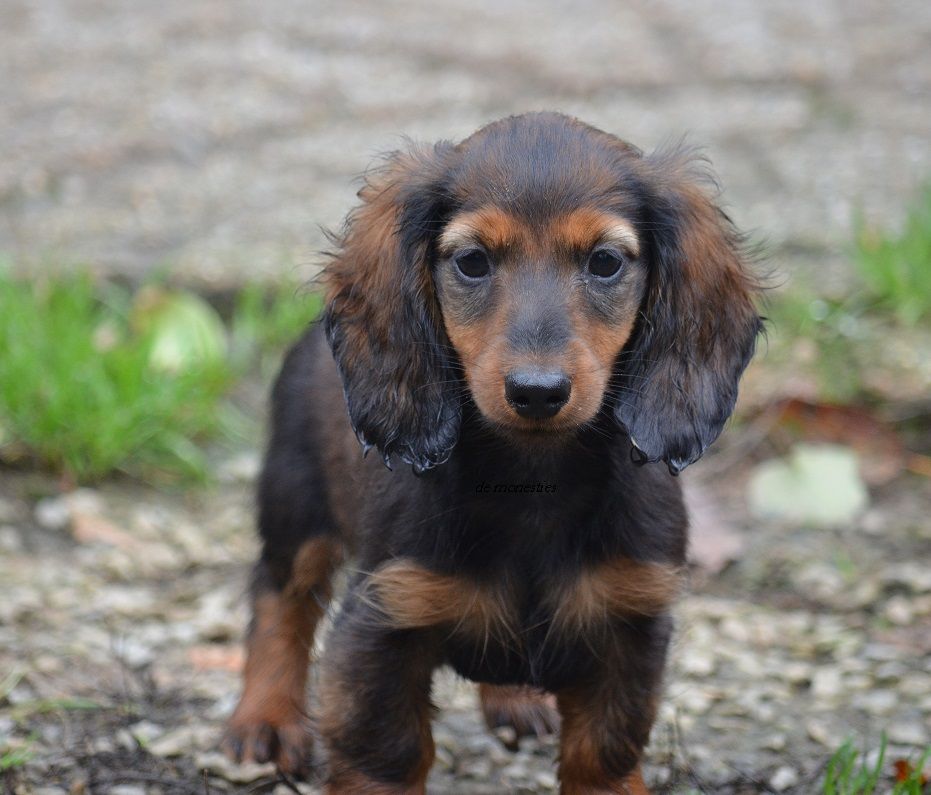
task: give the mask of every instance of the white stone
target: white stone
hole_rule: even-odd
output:
[[[781,792],[794,786],[798,783],[799,777],[796,770],[787,766],[781,766],[775,772],[769,780],[770,787],[777,792]]]

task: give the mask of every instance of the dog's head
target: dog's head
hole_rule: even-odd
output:
[[[327,272],[326,330],[344,384],[351,421],[361,441],[424,470],[446,460],[457,440],[463,405],[472,397],[483,419],[503,433],[526,441],[565,438],[607,410],[625,428],[644,461],[665,460],[674,473],[696,460],[720,432],[735,403],[739,378],[752,355],[761,323],[753,303],[754,283],[740,253],[739,235],[708,195],[688,153],[674,151],[647,156],[615,137],[562,115],[545,113],[513,117],[488,125],[458,145],[446,143],[392,154],[360,191],[361,205],[350,215]]]

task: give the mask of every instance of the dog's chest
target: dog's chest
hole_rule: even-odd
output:
[[[570,676],[574,678],[599,659],[599,646],[611,642],[611,628],[616,622],[657,615],[667,611],[679,590],[680,576],[671,565],[616,556],[592,565],[569,567],[565,561],[552,561],[549,569],[539,557],[508,558],[479,578],[465,573],[442,573],[410,560],[395,560],[380,568],[371,579],[379,601],[394,627],[409,629],[432,629],[440,634],[447,660],[460,674],[473,679],[496,682],[528,682],[552,688]]]

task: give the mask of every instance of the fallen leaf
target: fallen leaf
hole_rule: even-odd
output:
[[[751,476],[748,496],[751,511],[757,516],[819,526],[833,526],[849,522],[865,509],[868,503],[868,496],[865,486],[858,473],[857,456],[850,448],[833,445],[797,444],[786,458],[767,461],[757,467]]]
[[[908,760],[902,759],[898,759],[894,761],[895,773],[895,780],[898,782],[904,782],[912,780],[916,771],[912,764]],[[929,777],[922,772],[918,778],[920,786],[923,787],[929,782]]]
[[[80,512],[75,511],[72,516],[71,531],[72,535],[78,542],[86,544],[101,543],[128,551],[140,551],[144,546],[140,541],[99,515]]]
[[[150,365],[154,369],[170,373],[184,372],[205,364],[213,364],[222,360],[227,350],[226,332],[222,320],[214,309],[204,300],[192,293],[180,292],[170,292],[154,287],[147,287],[138,294],[133,311],[134,324],[139,331],[151,335]]]

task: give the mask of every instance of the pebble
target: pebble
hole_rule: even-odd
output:
[[[186,726],[171,730],[152,740],[147,745],[147,750],[155,756],[166,757],[178,757],[189,753],[194,749],[210,749],[215,743],[217,739],[217,730],[210,726],[197,725],[193,726]]]
[[[899,699],[898,695],[895,691],[878,689],[857,694],[852,703],[856,707],[863,710],[872,715],[886,715],[892,713],[899,704]]]
[[[837,734],[829,729],[823,722],[812,720],[807,722],[805,726],[806,732],[811,739],[828,748],[834,749],[837,744]]]
[[[224,754],[218,751],[199,753],[196,757],[197,768],[203,769],[230,782],[238,784],[249,784],[267,776],[271,776],[276,772],[274,763],[259,764],[253,763],[237,764],[228,759]]]
[[[776,752],[781,752],[787,747],[787,736],[783,733],[773,733],[762,740],[762,748]]]
[[[230,483],[240,483],[253,484],[258,476],[261,466],[261,456],[258,452],[248,451],[233,456],[222,463],[218,468],[217,477],[221,482]]]
[[[914,748],[923,749],[929,741],[929,736],[928,729],[923,727],[916,722],[897,721],[888,727],[887,734],[889,741]]]
[[[162,726],[156,724],[148,720],[142,720],[130,726],[128,730],[134,739],[142,746],[149,746],[154,739],[164,734],[165,730]]]
[[[486,757],[476,757],[465,761],[458,766],[458,773],[465,777],[480,780],[485,780],[489,778],[492,772],[492,763],[490,759]]]
[[[712,654],[699,651],[693,651],[682,658],[679,664],[679,668],[681,672],[687,675],[698,677],[707,677],[714,673],[716,666],[716,661]]]
[[[66,529],[71,521],[71,510],[66,499],[61,496],[40,499],[36,504],[34,510],[34,517],[38,524],[47,530],[60,531]]]
[[[797,785],[799,781],[799,777],[798,773],[794,768],[787,766],[780,766],[769,779],[769,785],[771,789],[777,792],[782,792]]]
[[[892,623],[899,626],[907,626],[913,623],[914,617],[913,609],[908,599],[902,596],[895,596],[888,600],[883,610],[884,617]]]
[[[811,690],[814,697],[821,700],[832,700],[836,698],[843,692],[844,688],[843,680],[841,672],[835,667],[831,666],[824,666],[815,670],[812,676]]]

